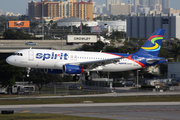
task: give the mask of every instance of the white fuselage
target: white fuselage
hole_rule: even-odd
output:
[[[78,63],[89,62],[105,60],[116,58],[121,58],[121,56],[119,56],[107,53],[95,52],[91,52],[73,51],[53,50],[32,49],[23,49],[25,50],[21,50],[14,53],[15,54],[10,56],[5,60],[10,64],[16,66],[22,67],[41,68],[58,69],[62,69],[62,66],[66,64],[73,64],[78,65]],[[107,64],[103,66],[99,66],[89,71],[106,71],[111,72],[122,71],[126,71],[130,70],[139,69],[143,67],[134,61],[130,59],[124,58],[122,59],[120,59],[119,62],[108,64]]]

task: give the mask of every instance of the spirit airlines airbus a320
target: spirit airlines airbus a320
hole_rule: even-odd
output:
[[[159,52],[165,31],[164,29],[157,29],[154,33],[140,49],[140,50],[133,54],[114,53],[98,52],[94,52],[72,51],[55,50],[33,49],[25,49],[17,51],[6,59],[7,63],[11,64],[12,65],[22,67],[26,67],[27,69],[27,76],[29,76],[30,69],[33,68],[42,68],[46,69],[47,73],[55,73],[59,74],[63,73],[68,74],[75,74],[77,79],[79,79],[78,73],[79,74],[86,73],[86,80],[91,80],[90,72],[93,71],[103,71],[112,72],[125,71],[138,69],[166,62],[168,60],[167,59],[160,57],[158,57]]]

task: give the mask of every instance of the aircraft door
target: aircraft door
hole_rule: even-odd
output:
[[[28,59],[29,61],[33,61],[34,59],[34,54],[32,50],[28,51]]]
[[[74,61],[72,60],[77,61],[77,57],[78,56],[74,55],[75,56],[71,55],[71,61]]]
[[[74,58],[74,61],[77,61],[77,56],[75,54]]]
[[[73,55],[71,55],[71,61],[73,61]]]

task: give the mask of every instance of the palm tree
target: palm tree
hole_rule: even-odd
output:
[[[84,25],[83,26],[83,32],[86,33],[87,33],[87,32],[89,29],[88,25],[86,24]]]
[[[177,62],[178,60],[178,58],[180,54],[180,46],[176,45],[178,44],[173,44],[173,46],[170,51],[170,52],[173,56],[175,60],[176,59]]]
[[[30,29],[34,31],[35,35],[37,31],[36,28],[38,27],[39,23],[37,22],[31,22],[30,25],[31,28]]]
[[[50,22],[51,27],[54,22],[52,19]]]

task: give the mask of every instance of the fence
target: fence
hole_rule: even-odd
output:
[[[141,92],[143,93],[147,93],[147,96],[149,93],[156,92],[158,95],[158,92],[176,91],[180,92],[180,86],[174,86],[162,88],[139,88],[141,87],[137,88],[136,86],[132,87],[121,87],[121,83],[120,86],[113,84],[113,88],[111,89],[110,90],[109,83],[110,82],[96,81],[82,81],[82,84],[76,83],[65,83],[57,85],[56,84],[52,84],[44,85],[41,91],[40,92],[37,86],[35,86],[35,92],[17,92],[16,96],[17,95],[22,97],[25,96],[58,96],[75,95],[85,95],[102,94],[110,93],[114,92],[118,94],[119,93],[128,94]]]
[[[180,86],[172,86],[168,89],[171,91],[180,91]]]
[[[32,92],[27,93],[21,92],[18,93],[18,96],[24,96],[22,95],[29,96],[57,96],[72,95],[86,95],[99,94],[112,93],[112,90],[108,88],[104,87],[96,87],[80,86],[43,86],[43,87],[41,91],[39,91],[36,85],[36,89],[35,92],[30,93]]]

